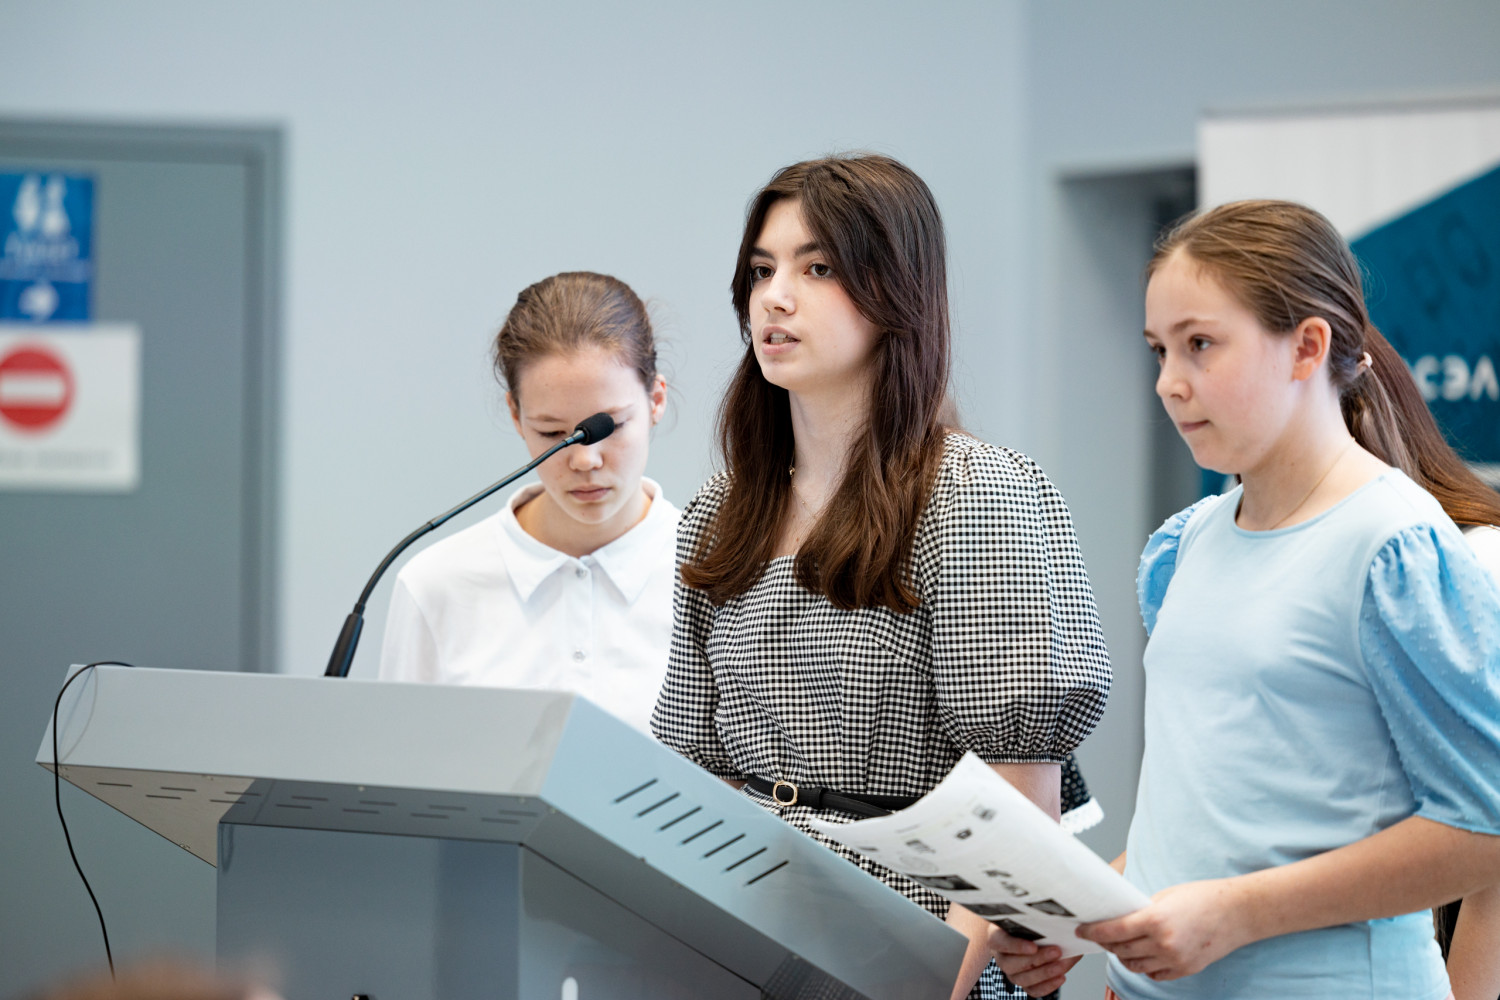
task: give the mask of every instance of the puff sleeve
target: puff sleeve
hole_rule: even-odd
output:
[[[1220,500],[1219,495],[1200,500],[1169,518],[1149,537],[1138,566],[1136,585],[1139,608],[1148,635],[1154,630],[1156,618],[1175,570],[1183,535],[1188,523],[1197,511]]]
[[[1059,762],[1092,731],[1102,714],[1111,681],[1109,658],[1090,585],[1065,501],[1035,463],[1014,451],[973,443],[942,468],[913,555],[931,625],[931,669],[939,725],[951,743],[992,763]]]
[[[1419,524],[1396,534],[1380,550],[1372,562],[1361,607],[1358,638],[1374,695],[1389,729],[1417,804],[1417,814],[1445,825],[1488,834],[1500,834],[1500,590],[1459,535]]]

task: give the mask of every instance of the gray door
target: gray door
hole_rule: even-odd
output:
[[[0,803],[0,996],[18,995],[67,971],[105,961],[97,917],[71,865],[53,804],[52,780],[33,760],[67,664],[108,659],[155,667],[265,671],[273,669],[274,436],[280,140],[275,131],[65,125],[0,120],[0,171],[56,170],[95,177],[94,320],[135,322],[141,329],[141,476],[139,489],[129,494],[0,493]],[[209,866],[66,785],[62,797],[76,851],[103,909],[116,959],[163,950],[212,958],[214,937],[214,872]]]

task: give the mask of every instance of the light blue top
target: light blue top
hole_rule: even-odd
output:
[[[1137,588],[1149,639],[1146,651],[1145,751],[1135,814],[1127,843],[1127,878],[1149,894],[1182,882],[1242,874],[1296,861],[1360,840],[1413,815],[1469,830],[1500,835],[1500,590],[1435,500],[1401,473],[1391,470],[1311,520],[1280,530],[1251,532],[1235,525],[1241,490],[1206,500],[1175,516],[1152,536],[1142,557]],[[1440,1000],[1449,989],[1427,911],[1266,939],[1238,950],[1193,977],[1158,983],[1127,971],[1110,955],[1107,979],[1122,998],[1308,998]]]

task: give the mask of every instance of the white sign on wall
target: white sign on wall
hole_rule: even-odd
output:
[[[137,489],[140,479],[140,330],[132,324],[116,323],[31,325],[0,323],[0,491],[127,492]]]

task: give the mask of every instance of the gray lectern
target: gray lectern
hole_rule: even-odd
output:
[[[287,1000],[343,1000],[362,993],[376,1000],[569,1000],[705,998],[947,998],[964,949],[963,937],[912,903],[585,699],[563,693],[99,666],[67,689],[58,719],[61,771],[65,779],[217,867],[217,944],[220,961],[268,960],[279,967]],[[50,725],[37,761],[51,768]]]

